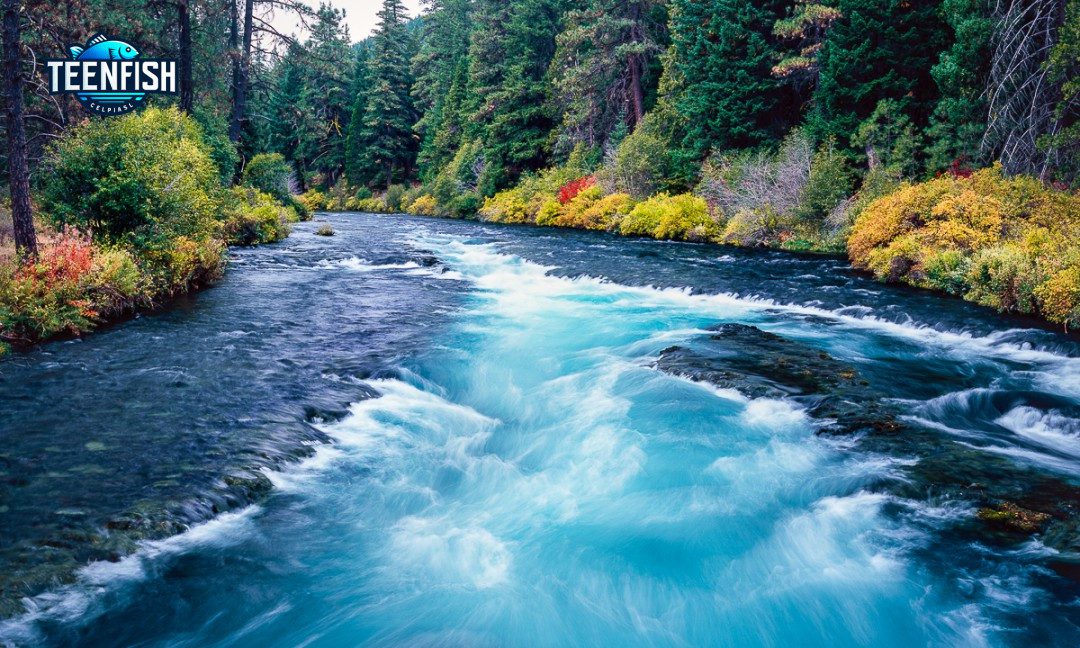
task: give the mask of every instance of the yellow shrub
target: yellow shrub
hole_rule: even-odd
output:
[[[428,216],[435,216],[438,212],[438,207],[436,199],[430,195],[422,195],[417,198],[407,207],[405,211],[412,214]]]
[[[607,230],[612,228],[620,218],[630,213],[635,206],[635,202],[629,194],[623,193],[616,193],[601,198],[595,202],[581,214],[578,226],[586,229],[601,230]]]
[[[519,223],[530,222],[526,210],[526,202],[517,188],[499,192],[485,200],[478,213],[481,220],[489,222],[506,223]]]
[[[312,212],[326,209],[327,201],[327,195],[316,189],[309,189],[308,191],[298,196],[297,199],[307,210]]]
[[[539,208],[535,216],[535,224],[542,226],[554,226],[557,222],[561,215],[563,207],[556,198],[548,198]]]
[[[635,206],[620,223],[620,232],[625,235],[638,236],[649,236],[660,239],[668,239],[701,241],[715,239],[719,234],[719,226],[709,213],[706,202],[701,198],[688,193],[672,196],[666,194],[659,194]]]
[[[563,206],[555,220],[555,225],[562,227],[585,228],[585,212],[601,199],[602,193],[599,187],[593,186],[581,191],[572,199]]]
[[[1080,267],[1071,267],[1059,271],[1035,289],[1035,295],[1039,302],[1041,312],[1049,320],[1061,324],[1077,326],[1080,322]]]
[[[999,165],[975,172],[970,178],[944,177],[900,189],[869,204],[856,221],[848,241],[849,256],[854,266],[871,271],[880,279],[947,291],[969,300],[1004,311],[1040,314],[1053,321],[1065,324],[1076,323],[1080,307],[1080,291],[1076,289],[1080,263],[1080,195],[1053,189],[1036,179],[1023,176],[1005,177]]]
[[[370,198],[360,199],[356,201],[355,206],[356,211],[368,213],[386,213],[390,211],[390,209],[382,198],[376,197],[372,197]]]
[[[941,198],[945,195],[954,181],[947,179],[938,179],[921,185],[906,186],[893,193],[882,197],[870,203],[857,219],[848,240],[848,249],[851,260],[857,267],[864,267],[871,251],[916,228],[918,220],[929,213]]]

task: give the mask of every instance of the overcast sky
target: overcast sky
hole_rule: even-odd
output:
[[[349,28],[350,39],[354,43],[364,39],[373,31],[377,23],[377,13],[381,7],[383,0],[330,0],[330,4],[346,11],[345,21]],[[295,33],[297,29],[296,21],[287,16],[277,16],[274,21],[275,27],[284,33]],[[408,11],[409,17],[415,17],[420,12],[421,0],[402,0]],[[304,0],[310,5],[316,8],[319,4],[319,0]]]

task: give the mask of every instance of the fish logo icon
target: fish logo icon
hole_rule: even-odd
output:
[[[136,58],[139,54],[136,48],[125,42],[117,40],[110,40],[103,34],[97,34],[88,40],[84,47],[74,46],[69,47],[71,58],[77,60],[128,60]]]
[[[130,43],[97,32],[83,45],[72,45],[68,49],[71,58],[46,61],[50,76],[50,93],[74,93],[85,109],[96,114],[117,115],[132,111],[143,103],[149,93],[176,94],[176,62],[171,60],[142,59],[138,49]]]

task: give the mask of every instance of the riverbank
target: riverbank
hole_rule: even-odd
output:
[[[250,161],[240,186],[227,187],[232,174],[219,168],[202,128],[191,118],[175,110],[148,109],[116,120],[99,120],[71,130],[50,149],[47,172],[36,194],[41,213],[36,226],[40,245],[36,258],[19,258],[10,237],[0,236],[0,356],[13,348],[26,348],[50,339],[79,336],[138,312],[152,311],[172,299],[212,285],[225,272],[227,247],[275,242],[287,237],[291,224],[311,215],[290,197],[286,183],[291,170],[280,156],[256,156]],[[111,160],[100,164],[98,150],[116,151]],[[0,207],[0,220],[10,221],[9,215]]]
[[[747,189],[705,179],[693,193],[657,194],[640,201],[625,193],[608,193],[595,175],[582,175],[578,166],[569,165],[528,177],[517,186],[486,199],[472,217],[486,222],[607,231],[626,236],[847,256],[855,268],[887,283],[900,283],[959,297],[1003,312],[1035,316],[1066,330],[1080,326],[1080,194],[1025,176],[1006,177],[1000,166],[952,173],[921,183],[869,176],[858,193],[846,198],[824,179],[815,184],[813,171],[786,197],[777,194],[783,187],[757,188],[758,196],[746,196]],[[400,188],[375,198],[353,199],[339,187],[333,196],[312,191],[303,198],[316,208],[381,212],[404,211],[420,215],[456,217],[422,185],[406,192]],[[827,211],[813,204],[832,205]],[[829,179],[836,174],[820,171]]]

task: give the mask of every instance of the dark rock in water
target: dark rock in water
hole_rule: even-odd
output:
[[[823,350],[743,324],[724,324],[713,328],[707,344],[692,349],[676,346],[663,350],[655,365],[660,370],[694,380],[736,390],[751,398],[793,397],[807,407],[808,412],[817,418],[829,421],[822,429],[829,432],[848,433],[866,429],[890,432],[900,429],[895,419],[895,408],[888,406],[851,365],[837,360]]]
[[[654,365],[660,371],[734,390],[752,398],[789,398],[806,406],[806,412],[820,421],[819,435],[848,436],[861,451],[914,460],[903,468],[903,479],[883,475],[879,488],[909,500],[965,500],[980,508],[978,514],[959,530],[978,543],[1013,544],[1040,533],[1043,543],[1061,552],[1062,574],[1080,574],[1080,489],[1065,481],[1030,469],[1007,458],[957,441],[950,435],[906,420],[900,404],[887,398],[888,385],[877,387],[862,377],[856,368],[813,346],[742,324],[723,324],[712,328],[709,337],[663,350]],[[987,396],[1002,401],[995,413],[1022,403],[1039,403],[1034,395],[1008,397]]]

